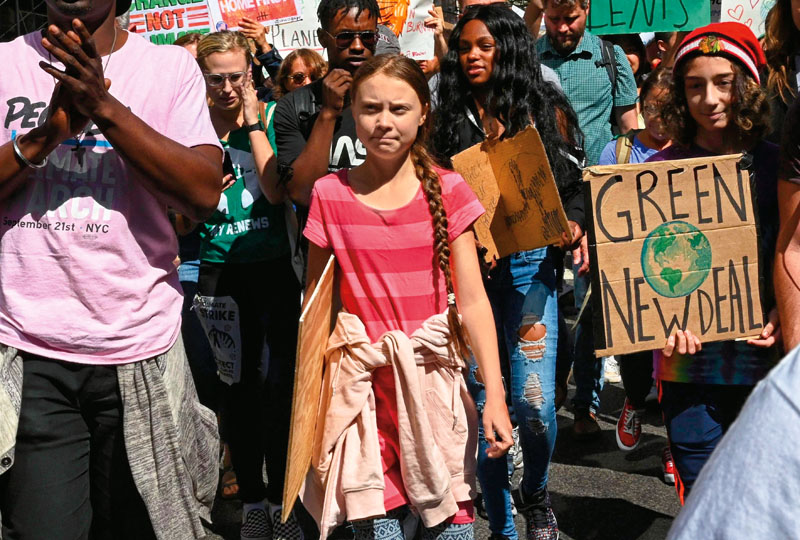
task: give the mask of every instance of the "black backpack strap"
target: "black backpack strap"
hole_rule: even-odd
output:
[[[601,60],[595,61],[596,67],[605,67],[611,86],[612,100],[616,99],[617,75],[616,57],[613,44],[600,38],[601,54]]]

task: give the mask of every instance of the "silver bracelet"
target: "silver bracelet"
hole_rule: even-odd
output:
[[[48,157],[45,157],[43,161],[37,164],[30,161],[24,156],[18,145],[17,140],[18,136],[12,139],[12,146],[15,153],[20,160],[27,166],[31,168],[37,169],[42,168],[46,166],[48,162]]]

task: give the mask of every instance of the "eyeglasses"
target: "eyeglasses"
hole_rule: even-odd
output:
[[[361,31],[363,32],[347,31],[341,32],[335,35],[331,34],[323,29],[323,31],[331,37],[334,38],[336,47],[340,49],[345,49],[349,47],[354,40],[358,37],[364,46],[370,49],[374,48],[378,39],[376,31]]]
[[[229,80],[232,86],[239,86],[243,85],[247,75],[247,71],[240,71],[242,72],[224,73],[204,73],[204,77],[208,85],[212,87],[217,87],[223,85],[226,79]]]
[[[306,74],[302,72],[298,72],[293,74],[288,77],[293,83],[297,85],[301,84],[308,78],[313,82],[314,80],[310,74]]]

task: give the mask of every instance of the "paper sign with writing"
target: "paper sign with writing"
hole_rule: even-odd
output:
[[[494,255],[499,258],[521,251],[528,250],[558,243],[563,232],[570,234],[568,223],[540,136],[532,125],[511,138],[499,142],[485,141],[462,152],[453,157],[453,167],[462,175],[481,201],[486,212],[474,225],[478,239],[488,250],[487,260],[491,260]]]
[[[583,171],[591,222],[589,230],[595,346],[597,356],[663,348],[667,338],[678,329],[689,329],[704,342],[726,340],[759,334],[763,326],[759,271],[757,219],[754,210],[750,176],[740,163],[739,155],[640,164],[592,167]]]
[[[775,4],[777,0],[716,0],[720,2],[717,18],[713,18],[715,14],[712,6],[712,20],[722,22],[731,21],[743,23],[749,27],[757,37],[763,36],[765,32],[765,23],[766,17],[769,11]]]
[[[429,10],[433,8],[433,2],[430,0],[413,0],[399,38],[399,41],[402,55],[415,60],[428,60],[434,58],[434,29],[425,26],[424,21],[430,17]]]
[[[710,20],[709,0],[592,0],[587,22],[587,28],[596,35],[648,32],[687,31],[709,24]]]
[[[211,13],[217,30],[227,29],[236,30],[241,19],[245,17],[255,20],[266,26],[297,21],[302,18],[302,9],[299,0],[208,0]]]
[[[321,394],[325,350],[332,328],[336,298],[334,291],[335,257],[331,256],[301,315],[299,323],[293,398],[289,444],[284,487],[282,520],[285,522],[293,508],[311,463],[317,416]]]
[[[302,19],[294,22],[272,25],[268,28],[267,41],[280,51],[284,58],[292,51],[301,48],[307,48],[312,49],[325,56],[325,51],[319,42],[317,32],[320,26],[316,13],[318,2],[314,0],[297,0],[301,10]]]
[[[155,44],[171,44],[178,38],[187,33],[193,32],[206,34],[212,31],[213,25],[207,0],[188,0],[181,3],[174,0],[134,0],[131,10],[129,30],[143,35]]]

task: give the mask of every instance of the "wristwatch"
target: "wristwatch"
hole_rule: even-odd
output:
[[[263,131],[263,127],[260,121],[259,122],[246,126],[248,133],[254,131]]]

